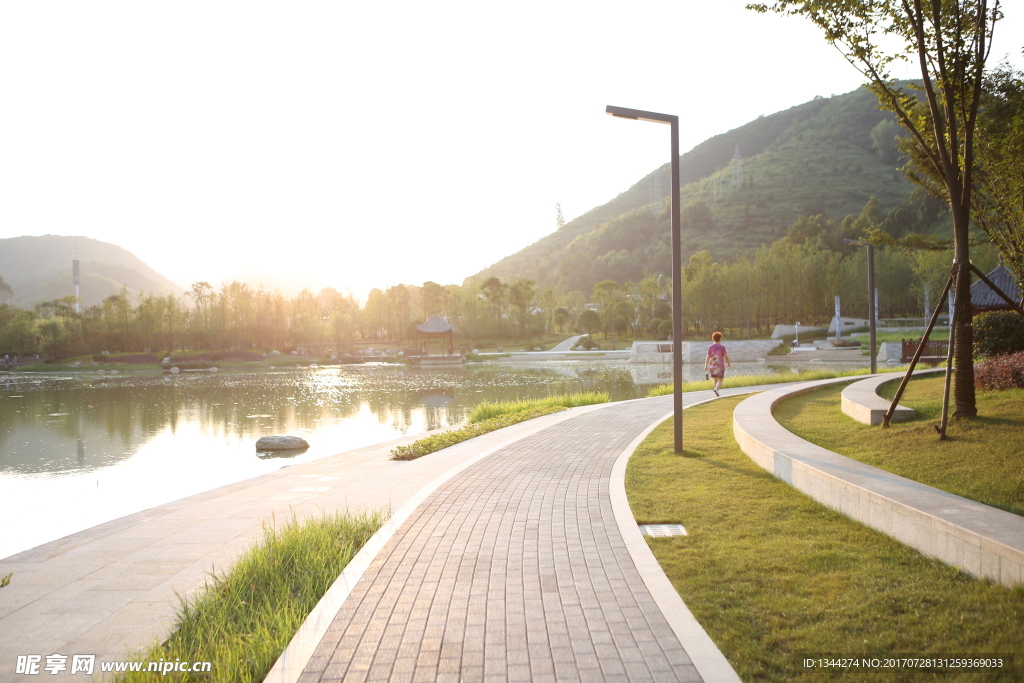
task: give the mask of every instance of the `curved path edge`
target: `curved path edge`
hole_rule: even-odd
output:
[[[878,389],[884,384],[901,380],[905,373],[883,373],[850,384],[841,393],[841,411],[856,421],[873,426],[880,425],[891,404],[889,400],[885,399],[878,395]],[[915,410],[901,405],[897,405],[891,418],[893,422],[913,420],[916,415]],[[934,369],[915,370],[913,376],[938,372],[946,372],[944,368]]]
[[[645,585],[704,681],[739,683],[741,679],[725,657],[693,615],[661,567],[640,531],[629,504],[625,488],[625,474],[628,461],[637,448],[660,423],[674,415],[671,411],[659,418],[634,439],[622,452],[614,463],[610,481],[611,504],[621,534],[628,550]]]
[[[660,566],[640,532],[628,502],[625,489],[625,471],[629,459],[643,440],[660,424],[673,415],[670,410],[652,422],[623,449],[613,464],[609,485],[612,512],[630,557],[651,596],[702,679],[709,682],[737,683],[741,680],[731,665],[690,611]],[[513,443],[579,414],[608,407],[609,403],[568,410],[540,419],[534,428],[520,432],[463,461],[425,486],[399,509],[352,560],[307,618],[265,679],[265,683],[295,683],[300,677],[341,607],[372,562],[396,532],[432,493],[461,472],[484,458]],[[729,394],[748,393],[761,387],[730,389]],[[685,407],[713,400],[710,396]]]
[[[824,505],[885,534],[929,556],[972,574],[1010,586],[1024,583],[1024,517],[1001,510],[907,479],[838,454],[811,443],[786,430],[773,416],[772,411],[779,402],[825,385],[850,380],[841,378],[806,383],[767,391],[744,400],[735,408],[733,422],[734,436],[741,449],[759,466]]]

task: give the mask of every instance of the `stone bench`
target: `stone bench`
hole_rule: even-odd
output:
[[[899,382],[905,373],[888,373],[871,377],[851,384],[844,389],[841,395],[841,409],[844,414],[861,423],[871,425],[880,425],[890,405],[890,401],[879,396],[877,392],[881,385],[888,382]],[[890,422],[908,421],[914,418],[916,414],[914,410],[901,405],[897,405]],[[936,370],[915,370],[914,375],[932,372]]]

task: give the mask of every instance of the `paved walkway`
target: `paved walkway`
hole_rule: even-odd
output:
[[[636,436],[671,410],[670,401],[656,399],[615,404],[579,415],[502,448],[443,484],[417,509],[374,560],[343,605],[299,679],[305,683],[335,680],[453,681],[494,679],[520,681],[565,680],[703,680],[647,588],[620,534],[610,500],[610,480],[614,462]]]
[[[564,340],[549,350],[555,352],[569,351],[571,349],[577,344],[582,335],[575,335]]]

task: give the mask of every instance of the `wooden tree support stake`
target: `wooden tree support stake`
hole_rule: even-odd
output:
[[[919,342],[917,350],[889,408],[883,418],[882,427],[888,427],[892,416],[920,358],[941,310],[945,304],[946,298],[953,283],[956,270],[951,273],[930,319],[927,328]],[[951,328],[954,322],[951,320]],[[948,352],[952,354],[952,348]]]

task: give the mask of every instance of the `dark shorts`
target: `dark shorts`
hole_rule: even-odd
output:
[[[725,372],[724,370],[720,370],[716,372],[715,371],[711,372],[710,371],[710,376],[717,379],[724,378]]]

